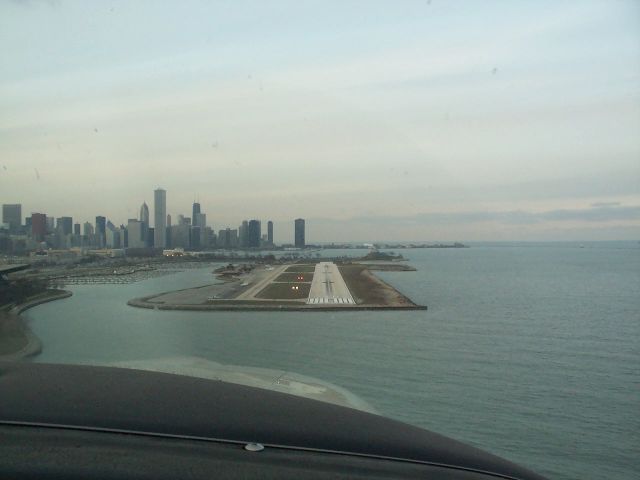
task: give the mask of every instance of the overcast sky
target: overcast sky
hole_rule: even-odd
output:
[[[0,2],[0,203],[23,203],[23,215],[38,211],[54,216],[70,215],[80,223],[102,213],[118,225],[136,214],[145,199],[153,212],[153,190],[160,185],[167,190],[168,213],[189,215],[196,196],[213,228],[234,227],[245,217],[276,221],[276,241],[290,241],[293,217],[307,218],[308,241],[391,240],[561,240],[640,239],[640,2],[636,1],[338,1],[299,1],[28,1]]]

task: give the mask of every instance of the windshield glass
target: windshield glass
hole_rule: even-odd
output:
[[[112,366],[190,375],[265,388],[377,413],[456,438],[555,478],[630,478],[637,472],[640,296],[640,8],[638,1],[485,1],[209,2],[18,0],[0,3],[0,204],[0,360]]]

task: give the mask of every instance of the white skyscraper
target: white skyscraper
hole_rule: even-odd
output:
[[[128,248],[143,248],[146,246],[143,235],[143,227],[144,223],[139,221],[135,219],[129,219],[127,227],[128,235]]]
[[[159,188],[154,191],[154,244],[155,248],[164,248],[166,244],[166,190]]]

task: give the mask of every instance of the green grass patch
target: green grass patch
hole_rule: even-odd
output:
[[[313,278],[313,273],[301,272],[291,272],[287,273],[283,273],[278,276],[273,282],[293,282],[297,283],[304,282],[311,282]]]
[[[313,273],[315,270],[315,265],[305,264],[300,264],[298,265],[294,265],[286,269],[286,272],[294,272]]]
[[[359,265],[346,265],[338,267],[341,274],[350,292],[357,304],[385,304],[384,287],[377,283],[372,281],[365,273],[366,267]]]
[[[271,283],[256,295],[257,298],[272,299],[304,299],[308,298],[310,288],[310,284],[306,283]],[[295,289],[291,287],[298,287]]]

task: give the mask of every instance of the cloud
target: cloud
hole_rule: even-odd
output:
[[[621,203],[619,202],[597,202],[591,204],[591,207],[616,207],[621,205]]]
[[[533,212],[521,210],[507,211],[478,211],[456,212],[439,212],[425,213],[408,216],[397,217],[391,216],[380,217],[376,216],[364,216],[352,218],[348,222],[371,224],[381,224],[392,226],[446,225],[484,223],[490,222],[506,225],[529,225],[547,222],[575,222],[602,223],[620,221],[640,221],[640,206],[627,206],[613,205],[618,202],[607,202],[611,205],[598,206],[582,209],[561,209],[538,212]]]
[[[38,4],[45,4],[51,7],[57,7],[61,4],[59,0],[11,0],[11,3],[17,5],[24,6],[26,7]]]

